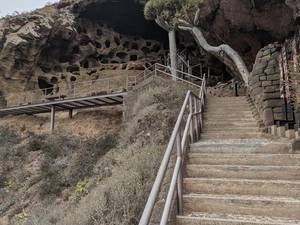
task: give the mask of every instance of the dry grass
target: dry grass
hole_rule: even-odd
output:
[[[181,93],[175,88],[155,88],[141,95],[134,107],[135,118],[125,125],[118,136],[114,135],[107,135],[103,137],[82,137],[74,135],[70,130],[63,130],[59,129],[52,135],[38,132],[29,136],[21,141],[23,148],[23,161],[19,166],[23,171],[14,172],[14,183],[11,188],[11,195],[6,197],[7,203],[1,208],[10,213],[5,213],[3,218],[9,218],[10,224],[20,223],[27,225],[39,224],[48,225],[52,224],[63,225],[80,224],[84,225],[105,224],[138,224],[142,211],[153,183],[172,130],[175,120],[186,91]],[[28,213],[28,217],[20,219],[20,215],[24,212]],[[22,201],[18,201],[18,196],[26,194]],[[12,174],[8,174],[7,180],[12,179]],[[83,187],[82,192],[78,191],[78,187]],[[88,118],[87,114],[82,116]]]

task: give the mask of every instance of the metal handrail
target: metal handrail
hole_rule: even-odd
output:
[[[142,82],[151,76],[156,75],[163,74],[172,77],[176,80],[182,81],[196,86],[197,87],[201,87],[188,81],[178,77],[175,77],[171,74],[166,72],[166,70],[175,71],[171,68],[157,63],[151,66],[142,72],[134,76],[123,75],[82,82],[73,82],[65,84],[59,85],[49,88],[33,90],[25,92],[15,93],[5,96],[0,96],[0,104],[5,105],[6,108],[18,106],[26,104],[35,104],[44,102],[50,99],[54,100],[55,99],[57,100],[74,98],[109,93],[117,91],[127,91],[132,90],[135,85]],[[200,79],[200,78],[184,72],[183,71],[175,70],[187,76],[190,81],[191,78]],[[117,83],[117,85],[113,85],[113,83]]]
[[[181,215],[183,210],[182,201],[183,196],[182,189],[182,166],[183,168],[182,156],[184,153],[184,147],[186,143],[188,135],[190,136],[190,142],[192,143],[197,142],[200,138],[200,134],[202,131],[202,122],[203,120],[202,115],[204,108],[204,100],[206,92],[206,79],[204,75],[200,91],[198,96],[189,90],[186,95],[185,99],[178,117],[168,145],[157,175],[139,223],[139,225],[146,225],[149,223],[156,200],[165,174],[169,163],[172,151],[176,142],[177,155],[177,159],[175,164],[172,178],[169,190],[164,209],[160,223],[162,225],[167,224],[171,207],[171,205],[176,186],[177,183],[178,211]],[[181,131],[181,127],[185,110],[189,105],[189,115],[182,135]]]

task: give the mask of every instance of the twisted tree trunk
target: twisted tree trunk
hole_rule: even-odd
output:
[[[202,32],[197,27],[193,27],[191,31],[192,31],[192,33],[199,45],[203,47],[204,50],[208,52],[212,52],[219,53],[223,51],[224,52],[232,59],[236,66],[243,79],[247,86],[248,86],[249,72],[244,62],[237,52],[228,45],[223,44],[217,47],[209,45],[204,37]]]
[[[226,53],[229,58],[231,58],[245,83],[248,87],[249,72],[244,62],[237,52],[228,45],[224,44],[223,44],[219,46],[212,46],[208,44],[202,32],[197,26],[199,24],[200,16],[200,9],[199,7],[195,14],[195,17],[193,22],[189,22],[179,19],[180,24],[179,29],[189,31],[191,32],[197,42],[205,51],[216,54],[222,53]],[[229,60],[223,60],[223,64],[224,63],[230,67],[232,67],[228,61]]]

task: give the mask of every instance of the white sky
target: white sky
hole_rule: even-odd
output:
[[[8,14],[10,14],[10,15],[15,11],[17,11],[21,13],[23,11],[30,11],[39,8],[41,8],[47,4],[48,2],[53,3],[60,1],[58,0],[0,0],[0,17],[2,17]]]

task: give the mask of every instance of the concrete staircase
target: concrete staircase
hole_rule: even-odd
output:
[[[177,217],[177,225],[198,225],[202,224],[209,225],[250,225],[265,224],[269,225],[280,224],[300,224],[300,154],[290,154],[291,144],[288,139],[278,139],[267,137],[261,133],[249,107],[245,97],[221,97],[207,96],[206,109],[204,116],[204,129],[200,142],[192,144],[188,157],[186,169],[186,176],[183,182],[184,192],[183,203],[184,215]]]

